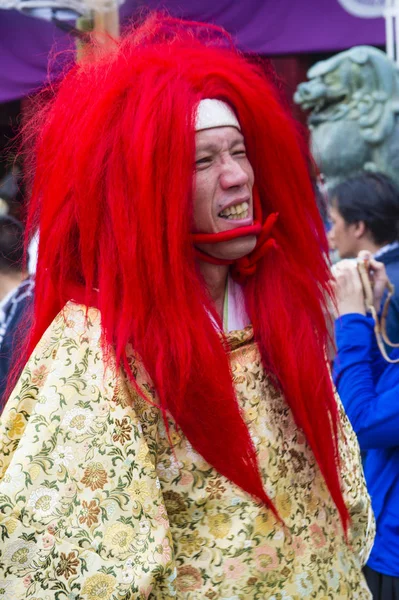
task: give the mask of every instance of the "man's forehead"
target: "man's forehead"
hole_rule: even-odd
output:
[[[226,140],[229,144],[240,143],[244,141],[244,138],[242,134],[237,128],[230,126],[223,127],[216,127],[196,132],[195,136],[196,146],[197,150],[210,146],[217,145]]]

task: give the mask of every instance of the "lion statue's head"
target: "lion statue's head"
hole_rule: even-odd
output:
[[[379,162],[382,148],[396,131],[397,117],[399,110],[399,95],[398,72],[393,62],[381,51],[373,47],[359,46],[338,54],[329,59],[315,64],[308,72],[309,81],[299,84],[293,100],[305,110],[310,110],[308,122],[311,133],[312,150],[320,167],[327,177],[329,173],[335,180],[341,169],[344,176],[365,169],[385,170]]]

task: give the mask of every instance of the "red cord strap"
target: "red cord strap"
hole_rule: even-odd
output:
[[[255,220],[253,224],[245,227],[237,228],[231,230],[215,233],[198,233],[192,234],[192,238],[195,244],[200,243],[217,243],[226,241],[230,241],[237,238],[241,237],[254,235],[257,236],[261,233],[262,227],[260,223]]]
[[[255,273],[257,262],[272,248],[277,248],[277,243],[271,236],[271,232],[278,218],[278,213],[270,213],[262,227],[259,222],[255,221],[253,225],[214,234],[205,234],[197,233],[192,235],[193,243],[218,243],[235,239],[246,236],[254,235],[258,236],[257,242],[253,251],[248,255],[239,259],[231,260],[215,258],[199,249],[195,247],[195,253],[200,260],[213,264],[230,265],[234,265],[232,273],[235,278],[240,280]]]

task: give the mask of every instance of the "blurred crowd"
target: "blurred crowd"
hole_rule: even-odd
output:
[[[371,554],[364,572],[374,599],[399,598],[399,388],[399,236],[399,190],[396,184],[383,173],[364,172],[341,183],[331,190],[325,198],[325,221],[333,268],[334,284],[336,289],[335,354],[333,365],[334,382],[358,439],[362,453],[364,470],[377,525],[377,534]],[[363,265],[370,284],[368,299],[359,265]]]

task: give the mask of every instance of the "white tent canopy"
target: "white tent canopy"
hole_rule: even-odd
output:
[[[364,18],[369,18],[384,17],[386,25],[386,51],[389,57],[399,65],[399,0],[338,0],[341,5],[352,15]]]

